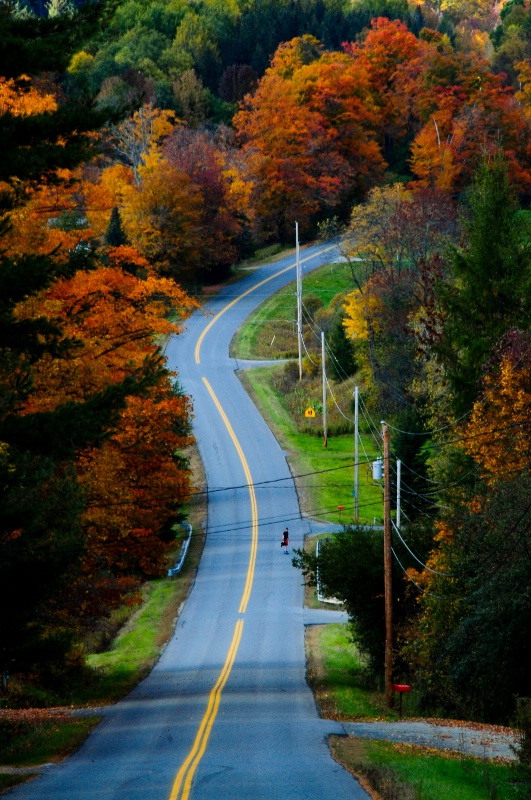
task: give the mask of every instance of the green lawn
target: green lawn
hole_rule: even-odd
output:
[[[295,418],[287,400],[287,393],[275,389],[274,382],[284,368],[280,364],[239,373],[242,381],[284,449],[290,453],[289,462],[295,475],[304,476],[297,480],[297,488],[303,512],[315,518],[340,524],[354,522],[354,446],[353,433],[330,435],[325,449],[322,437],[310,434],[310,421],[305,432],[301,432],[300,420]],[[231,346],[232,355],[241,358],[267,358],[276,359],[295,356],[297,347],[296,335],[293,325],[295,317],[295,284],[294,281],[264,302],[248,319],[236,335]],[[353,289],[353,280],[350,265],[343,263],[325,265],[303,279],[303,296],[318,295],[326,308],[335,296]],[[359,521],[363,524],[381,524],[383,517],[383,501],[381,487],[373,482],[369,465],[362,464],[359,469]],[[298,414],[303,417],[303,408],[322,399],[319,378],[311,386],[301,387]],[[361,432],[360,460],[373,461],[378,454],[374,438]],[[343,386],[336,389],[342,396],[343,413],[353,414],[346,404],[351,402],[352,388]],[[330,422],[336,416],[334,424],[343,423],[343,429],[349,427],[348,422],[337,415],[337,410],[333,406],[330,412]],[[317,427],[322,424],[320,412],[315,422]]]
[[[332,737],[331,747],[334,757],[355,775],[363,777],[382,800],[528,800],[531,795],[531,773],[518,765],[489,762],[414,746],[377,741]]]
[[[296,319],[296,284],[292,282],[264,302],[246,321],[237,333],[231,345],[231,355],[242,359],[267,358],[277,359],[297,354]],[[322,301],[326,308],[337,294],[353,290],[354,286],[350,266],[344,263],[326,264],[303,278],[303,301],[309,295],[317,295]]]
[[[243,371],[240,375],[242,382],[253,398],[257,406],[283,447],[290,452],[289,460],[294,474],[301,476],[296,482],[303,513],[319,519],[343,524],[353,522],[354,444],[353,435],[340,435],[329,438],[327,447],[323,447],[323,440],[310,434],[297,432],[294,422],[281,393],[272,387],[272,376],[279,367],[273,366]],[[383,499],[381,486],[373,482],[369,465],[361,465],[359,471],[359,520],[361,524],[381,524],[383,517]],[[363,444],[370,462],[376,457],[375,441],[370,437],[362,435]],[[360,460],[365,458],[364,451],[360,446]],[[344,506],[344,510],[338,510],[338,506]]]
[[[373,790],[378,792],[381,800],[528,800],[531,796],[531,771],[516,764],[496,763],[423,747],[346,737],[331,737],[331,748],[335,758],[357,776],[363,776]],[[358,652],[350,640],[346,624],[308,627],[306,639],[308,662],[308,676],[322,715],[328,718],[351,719],[396,719],[396,714],[385,709],[385,698],[366,678]]]

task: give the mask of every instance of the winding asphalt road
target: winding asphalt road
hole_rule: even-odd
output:
[[[363,800],[369,796],[347,772],[332,760],[326,742],[328,734],[345,732],[339,724],[319,718],[305,676],[303,590],[300,576],[280,547],[281,531],[289,524],[292,547],[301,546],[309,524],[300,518],[298,502],[285,456],[235,375],[236,362],[229,358],[229,344],[238,326],[268,295],[295,278],[294,257],[260,268],[236,285],[228,287],[210,303],[210,317],[198,312],[189,320],[186,332],[172,340],[167,349],[170,366],[178,369],[180,381],[194,402],[194,430],[206,471],[209,495],[207,540],[194,587],[181,613],[175,634],[151,674],[127,698],[111,708],[80,751],[33,782],[8,793],[17,800],[286,800]],[[324,256],[317,247],[300,253],[304,272],[323,264]]]

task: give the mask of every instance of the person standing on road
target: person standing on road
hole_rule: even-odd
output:
[[[284,549],[285,554],[288,554],[289,536],[288,528],[286,526],[286,528],[283,533],[283,538],[281,543],[281,547],[285,548]]]

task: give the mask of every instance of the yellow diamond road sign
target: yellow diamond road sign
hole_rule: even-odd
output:
[[[305,417],[311,418],[315,418],[316,417],[316,413],[314,409],[310,407],[305,410]]]

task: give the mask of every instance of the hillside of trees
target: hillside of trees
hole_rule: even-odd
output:
[[[0,7],[0,239],[0,549],[0,598],[13,611],[2,620],[3,668],[38,686],[50,687],[83,667],[83,634],[121,603],[135,603],[141,581],[164,573],[191,484],[184,450],[190,442],[190,405],[157,345],[196,307],[194,294],[202,285],[227,279],[234,264],[265,244],[293,241],[295,220],[304,239],[341,231],[344,254],[357,268],[343,308],[343,328],[351,343],[347,371],[360,385],[370,407],[392,423],[392,452],[410,466],[407,531],[419,561],[406,557],[397,573],[397,670],[417,685],[427,707],[493,721],[509,721],[531,668],[529,417],[531,121],[531,11],[524,1],[447,0],[412,5],[405,0],[168,0],[87,2],[20,0]],[[371,547],[354,552],[349,531],[325,554],[322,569],[333,594],[344,595],[357,620],[357,637],[375,666],[381,663],[380,604],[364,617],[344,572],[326,564],[364,562],[373,582],[359,584],[378,597],[381,575],[371,567]]]

